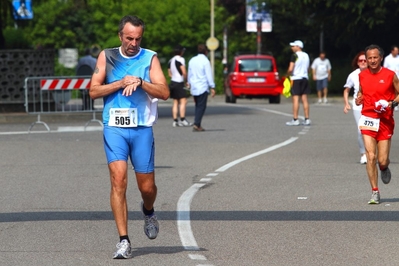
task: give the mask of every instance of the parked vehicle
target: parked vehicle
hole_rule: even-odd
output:
[[[248,54],[246,55],[241,55],[235,56],[229,73],[228,74],[224,84],[226,101],[228,103],[236,103],[236,98],[268,98],[270,104],[276,104],[280,103],[280,97],[283,87],[283,81],[280,79],[275,59],[272,55],[262,55]]]

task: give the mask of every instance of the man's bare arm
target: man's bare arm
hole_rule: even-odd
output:
[[[359,90],[357,96],[357,98],[355,100],[355,104],[359,106],[359,105],[363,104],[363,95],[361,86],[360,85]]]
[[[182,72],[183,79],[186,80],[187,80],[187,74],[186,67],[183,65],[181,65],[180,68]]]
[[[170,94],[166,79],[162,70],[159,60],[157,56],[153,56],[150,68],[150,78],[151,82],[143,81],[142,85],[142,89],[146,91],[151,97],[158,98],[163,100],[167,100],[169,98],[169,94]]]
[[[295,64],[294,62],[290,62],[289,67],[287,71],[287,75],[290,76],[291,75],[294,68]]]
[[[394,75],[393,84],[394,86],[397,94],[399,94],[399,79],[396,74]]]

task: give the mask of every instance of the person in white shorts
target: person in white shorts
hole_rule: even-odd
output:
[[[352,61],[352,65],[355,70],[348,75],[344,88],[343,96],[345,105],[344,108],[344,113],[346,114],[352,109],[356,124],[356,127],[361,115],[362,105],[357,106],[353,100],[356,99],[359,89],[359,73],[367,68],[367,63],[365,53],[363,50],[356,55]],[[357,127],[358,135],[358,144],[361,156],[360,161],[361,164],[367,164],[367,159],[362,135],[358,127]],[[349,101],[349,94],[352,88],[354,89],[353,96],[352,107]]]

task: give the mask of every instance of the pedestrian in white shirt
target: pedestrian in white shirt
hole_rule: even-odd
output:
[[[358,125],[358,122],[361,116],[362,105],[356,105],[355,100],[357,97],[360,87],[359,77],[359,73],[367,68],[367,62],[365,52],[361,51],[356,55],[352,61],[352,66],[354,71],[349,74],[347,78],[346,82],[344,86],[343,96],[344,100],[344,113],[347,114],[352,109],[356,125]],[[358,145],[361,157],[360,160],[360,164],[367,164],[367,159],[366,152],[363,140],[363,137],[359,128],[357,128],[358,136]],[[353,99],[350,103],[349,96],[350,92],[353,88]]]
[[[392,46],[391,47],[391,53],[387,56],[385,58],[383,64],[383,66],[395,72],[398,77],[399,77],[399,50],[398,46],[394,45]],[[394,108],[395,112],[399,110],[398,106]]]
[[[326,103],[328,102],[327,98],[328,90],[328,84],[331,80],[331,65],[329,59],[326,58],[326,54],[322,51],[319,55],[313,62],[311,66],[313,76],[313,80],[316,81],[316,86],[318,98],[318,103]]]
[[[195,118],[193,128],[193,132],[198,132],[205,131],[201,125],[202,119],[206,109],[207,103],[208,95],[210,92],[212,97],[216,96],[215,95],[215,85],[212,73],[211,65],[209,60],[207,57],[208,50],[204,44],[198,44],[198,55],[194,57],[189,61],[188,68],[188,81],[190,88],[191,94],[193,96],[195,103]]]
[[[383,66],[395,72],[398,77],[399,77],[399,54],[398,56],[399,51],[398,46],[394,45],[391,48],[391,53],[387,56],[385,57],[384,61]]]
[[[310,94],[310,89],[308,79],[309,62],[310,62],[308,54],[302,50],[304,46],[302,41],[298,40],[290,43],[291,49],[293,51],[287,72],[290,77],[292,83],[291,90],[292,99],[293,107],[293,119],[285,124],[291,126],[298,126],[301,124],[298,118],[299,108],[299,99],[303,100],[302,101],[305,119],[303,122],[303,125],[310,126],[311,122],[309,118],[309,111],[308,94]]]

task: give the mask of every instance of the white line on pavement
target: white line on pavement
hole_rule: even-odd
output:
[[[212,179],[203,178],[199,181],[205,183],[198,183],[194,184],[181,195],[178,201],[177,206],[177,225],[180,238],[184,249],[198,251],[199,248],[192,231],[190,217],[190,208],[191,202],[193,198],[200,188],[206,185],[206,183],[211,181]],[[244,161],[251,159],[255,157],[272,151],[290,144],[298,139],[298,137],[291,137],[291,138],[283,142],[265,149],[243,157],[227,164],[219,168],[214,172],[222,172]],[[279,115],[290,116],[289,114],[281,112],[263,108],[251,108],[267,112],[274,113]],[[189,254],[189,256],[193,261],[199,258],[192,254]],[[207,176],[216,176],[218,173],[208,173]],[[202,256],[201,259],[206,260],[206,256]],[[204,266],[206,265],[200,264],[199,266]],[[298,117],[302,119],[302,117]]]
[[[45,131],[28,131],[0,132],[0,135],[14,135],[33,134],[52,133],[57,133],[72,132],[76,132],[95,131],[101,131],[104,129],[100,126],[87,126],[86,128],[83,126],[70,126],[62,127],[63,126],[59,127],[55,130]]]
[[[207,260],[205,256],[197,254],[189,254],[190,259],[195,260]]]
[[[189,189],[184,192],[179,199],[177,205],[177,223],[179,235],[184,249],[189,250],[200,250],[195,239],[193,233],[191,229],[190,214],[190,206],[192,199],[199,189],[207,183],[197,183],[192,185]]]
[[[253,158],[260,155],[264,154],[282,147],[287,145],[293,142],[299,138],[297,137],[291,137],[291,138],[279,144],[272,146],[268,148],[249,155],[245,156],[241,158],[231,162],[221,167],[214,172],[222,172],[236,165],[237,164],[242,162]]]
[[[178,201],[177,206],[177,222],[178,232],[184,249],[198,251],[199,249],[198,245],[192,231],[190,217],[190,208],[191,202],[193,198],[200,188],[206,185],[206,183],[195,183],[181,195]],[[222,172],[233,166],[237,164],[255,157],[272,151],[287,145],[293,142],[299,138],[297,137],[293,137],[281,143],[260,151],[241,158],[225,165],[215,171],[218,172]],[[203,178],[199,181],[202,182],[207,179]]]

